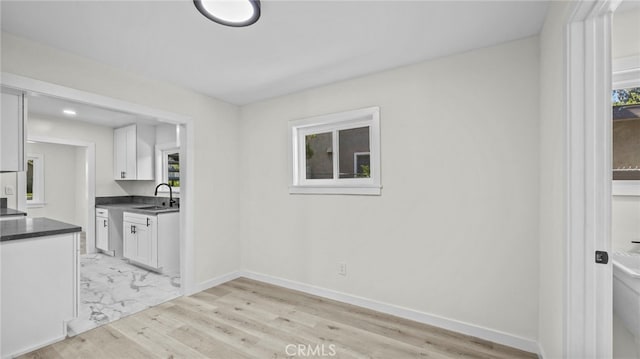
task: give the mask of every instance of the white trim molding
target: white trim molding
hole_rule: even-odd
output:
[[[440,316],[374,300],[321,287],[250,271],[240,271],[237,277],[243,277],[306,293],[369,309],[383,313],[414,321],[482,339],[537,354],[539,350],[538,344],[535,340],[476,325]]]
[[[189,291],[184,294],[188,296],[209,289],[241,277],[243,272],[239,271],[233,271],[210,279],[199,283],[192,287]]]
[[[612,126],[611,95],[612,90],[611,41],[611,23],[613,11],[620,0],[604,0],[600,1],[580,1],[572,4],[572,10],[566,22],[565,49],[566,136],[565,141],[565,220],[564,327],[564,358],[612,358],[612,264],[595,264],[595,250],[610,252],[611,198],[611,130]]]
[[[542,349],[535,340],[504,332],[464,322],[399,306],[312,285],[246,270],[242,270],[228,273],[197,284],[192,290],[184,295],[191,295],[242,277],[325,298],[345,303],[429,325],[493,342],[536,354],[543,358]]]

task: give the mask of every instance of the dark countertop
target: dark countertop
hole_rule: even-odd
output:
[[[127,212],[144,214],[151,215],[156,215],[160,214],[169,213],[179,212],[179,207],[164,207],[161,209],[141,209],[141,207],[147,207],[152,206],[155,204],[131,203],[117,203],[113,204],[100,204],[96,205],[96,208],[113,209],[126,211]]]
[[[25,216],[28,214],[27,213],[13,209],[9,208],[0,208],[0,216]]]
[[[82,227],[46,218],[19,218],[21,219],[8,220],[0,222],[0,240],[1,242],[21,239],[72,233],[81,231]]]

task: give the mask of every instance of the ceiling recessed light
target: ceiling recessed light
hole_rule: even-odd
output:
[[[77,114],[75,110],[71,109],[64,109],[63,112],[66,115],[71,116],[75,116]]]
[[[227,26],[238,27],[248,26],[256,22],[260,16],[260,4],[259,0],[194,0],[195,7],[206,17],[213,21]]]

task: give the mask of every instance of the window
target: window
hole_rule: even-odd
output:
[[[638,140],[640,135],[640,69],[638,65],[640,58],[632,56],[626,58],[614,59],[612,64],[613,72],[612,76],[613,90],[611,100],[612,106],[612,145],[613,149],[612,168],[613,172],[612,195],[640,196],[640,154],[640,144]]]
[[[289,122],[289,129],[291,145],[291,179],[290,193],[345,194],[379,195],[381,191],[380,179],[379,118],[379,108],[374,107],[293,121]]]
[[[44,206],[44,156],[41,154],[28,154],[27,157],[26,184],[26,202],[28,207],[37,207]]]
[[[612,95],[613,111],[612,115],[613,121],[613,180],[640,180],[640,87],[635,88],[621,89],[615,89]]]
[[[180,155],[179,147],[175,147],[175,143],[170,146],[168,145],[160,145],[156,146],[157,168],[157,175],[158,183],[168,183],[172,188],[173,192],[180,192]],[[164,192],[168,192],[167,187],[160,187],[157,191]]]

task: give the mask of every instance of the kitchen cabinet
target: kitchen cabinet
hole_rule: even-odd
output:
[[[17,92],[3,88],[1,92],[0,142],[0,172],[17,172],[24,171],[25,161],[24,147],[25,139],[25,130],[26,100],[21,92]]]
[[[124,212],[123,219],[123,256],[128,259],[134,264],[142,265],[150,269],[164,273],[177,273],[179,270],[179,213],[177,212],[152,215],[136,213]]]
[[[109,252],[109,223],[108,210],[104,209],[96,209],[96,222],[95,226],[96,232],[95,236],[96,242],[96,248],[100,250],[105,252]]]
[[[0,282],[1,310],[0,333],[0,354],[2,358],[12,358],[56,341],[64,339],[67,335],[67,323],[77,317],[79,288],[79,232],[5,241],[0,242]],[[10,221],[15,223],[23,220]]]
[[[120,128],[114,129],[114,178],[117,180],[154,180],[154,165],[155,157],[154,153],[155,141],[155,127],[147,125],[134,124]]]

